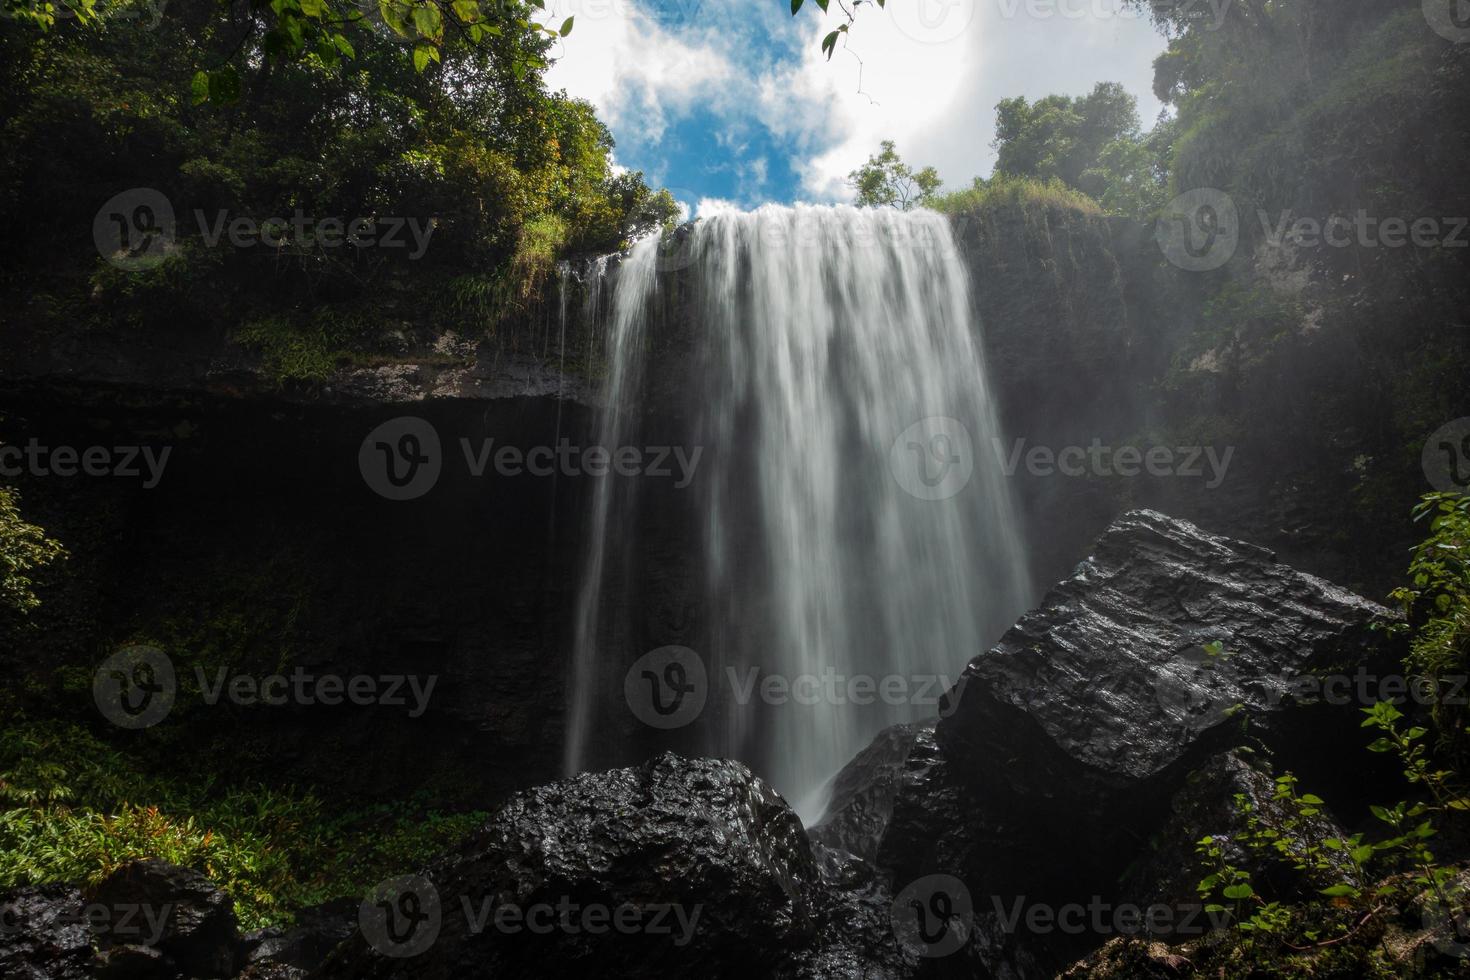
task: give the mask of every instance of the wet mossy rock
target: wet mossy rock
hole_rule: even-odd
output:
[[[1216,758],[1237,745],[1250,744],[1273,753],[1276,766],[1297,772],[1305,786],[1347,807],[1361,807],[1363,787],[1395,779],[1393,772],[1372,770],[1357,704],[1327,704],[1313,694],[1307,674],[1397,671],[1401,650],[1373,624],[1393,619],[1388,609],[1276,561],[1269,551],[1151,511],[1134,511],[1109,526],[1088,557],[990,650],[973,659],[945,702],[938,725],[890,729],[838,776],[833,810],[813,834],[829,844],[872,855],[896,891],[920,877],[943,872],[960,877],[974,898],[977,918],[973,951],[989,972],[1004,973],[1040,954],[1043,970],[1063,968],[1069,942],[1085,953],[1088,937],[1032,937],[1000,930],[989,899],[1021,897],[1055,906],[1101,897],[1138,902],[1138,883],[1119,885],[1127,870],[1151,856],[1150,842],[1168,827],[1175,798],[1191,773],[1205,769],[1195,802],[1221,812],[1243,782],[1253,793],[1263,776]],[[1180,854],[1152,870],[1157,888],[1173,887],[1189,873]]]
[[[1385,607],[1275,561],[1272,552],[1149,510],[1128,513],[1112,524],[1071,576],[1056,586],[989,651],[973,659],[950,695],[935,738],[962,775],[984,789],[993,807],[1048,819],[1064,814],[1074,836],[1081,829],[1090,846],[1103,841],[1091,831],[1133,825],[1131,819],[1161,804],[1207,757],[1239,740],[1243,729],[1310,768],[1335,752],[1361,719],[1353,705],[1328,705],[1315,698],[1306,675],[1353,670],[1372,661],[1390,670],[1399,661],[1375,625],[1394,619]]]
[[[825,881],[799,820],[782,799],[740,763],[664,754],[639,767],[584,774],[515,795],[476,834],[403,888],[419,891],[419,907],[436,904],[438,924],[434,940],[414,956],[383,955],[391,943],[370,926],[336,952],[315,976],[322,980],[385,978],[534,977],[575,973],[621,977],[814,975],[808,961],[820,955],[850,963],[866,961],[846,928],[834,924],[834,917],[866,919],[869,934],[878,932],[876,908],[840,899]],[[581,910],[632,908],[629,928],[608,928],[600,933],[559,928],[540,935],[517,923],[519,916],[563,905],[570,907],[574,925]],[[824,944],[850,947],[836,951],[819,949]],[[479,929],[473,917],[489,912]]]
[[[20,889],[0,898],[0,976],[22,980],[72,980],[126,978],[141,980],[177,980],[181,978],[227,978],[235,976],[239,941],[232,901],[223,890],[196,871],[154,859],[123,865],[94,887],[85,889],[62,884]]]

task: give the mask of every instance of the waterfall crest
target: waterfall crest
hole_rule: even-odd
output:
[[[608,333],[609,374],[602,437],[616,446],[636,413],[649,303],[662,264],[687,294],[693,377],[679,380],[699,395],[688,433],[704,453],[688,499],[700,529],[688,543],[699,580],[699,655],[709,690],[708,705],[690,727],[695,749],[745,759],[793,802],[808,821],[821,812],[823,783],[886,724],[934,716],[937,696],[1024,608],[1029,597],[1019,528],[997,450],[999,436],[964,267],[945,217],[929,212],[768,206],[751,213],[726,212],[696,223],[673,249],[640,244],[619,269]],[[633,547],[609,516],[632,489],[605,480],[594,500],[579,607],[567,765],[573,771],[589,762],[595,700],[622,696],[622,673],[644,650],[598,615],[608,601],[609,572]]]

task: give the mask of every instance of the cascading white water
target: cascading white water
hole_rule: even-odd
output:
[[[706,452],[696,480],[703,535],[697,547],[704,578],[705,662],[713,699],[724,707],[701,728],[705,751],[747,759],[810,819],[821,812],[824,782],[884,725],[935,715],[934,697],[1025,607],[1028,589],[1018,525],[995,447],[998,435],[964,269],[946,219],[930,212],[769,206],[752,213],[726,213],[696,222],[682,246],[695,310],[696,374],[686,384],[704,400],[695,440]],[[577,633],[577,670],[567,762],[573,770],[586,759],[591,688],[599,683],[594,661],[605,653],[624,667],[642,650],[598,650],[598,606],[610,557],[623,547],[607,517],[615,489],[602,487],[596,500]],[[642,361],[641,337],[659,254],[645,242],[624,262],[614,294],[605,439],[620,436]],[[774,676],[776,696],[762,696],[762,683]]]
[[[616,544],[609,539],[617,530],[608,524],[622,489],[616,481],[601,479],[595,491],[587,541],[583,577],[575,616],[571,695],[567,736],[564,748],[564,769],[571,774],[581,770],[590,733],[592,699],[600,673],[597,661],[600,603],[608,553]],[[654,287],[658,240],[649,238],[637,243],[620,268],[604,347],[609,369],[600,433],[602,446],[620,446],[643,366],[642,343],[647,321],[647,301]],[[588,313],[595,322],[608,263],[605,258],[597,260],[587,297]]]

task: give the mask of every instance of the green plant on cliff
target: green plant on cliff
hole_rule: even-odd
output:
[[[39,605],[40,600],[34,591],[32,573],[66,557],[66,551],[60,542],[47,537],[44,529],[24,520],[19,509],[19,496],[13,488],[0,487],[0,606],[25,615]]]
[[[1033,206],[1071,210],[1087,214],[1101,214],[1099,204],[1083,193],[1054,178],[1047,180],[999,174],[989,179],[975,177],[970,188],[940,195],[934,199],[930,206],[943,213],[956,214],[999,207],[1020,208]]]
[[[467,274],[496,276],[505,285],[488,326],[530,317],[549,269],[565,250],[613,251],[677,214],[672,196],[649,188],[639,172],[614,172],[612,136],[588,103],[548,90],[544,74],[556,49],[535,3],[452,4],[418,0],[370,6],[367,24],[352,0],[237,6],[158,4],[155,19],[112,17],[104,0],[93,25],[64,17],[47,28],[0,18],[0,208],[28,237],[0,269],[0,289],[21,323],[43,329],[233,330],[246,323],[275,321],[302,335],[276,360],[298,362],[285,373],[315,375],[322,362],[302,363],[320,345],[309,310],[371,311],[433,330],[444,283]],[[157,243],[155,261],[134,264],[121,257],[142,240]],[[428,63],[415,64],[422,49],[399,31],[404,26],[432,48]],[[33,0],[9,0],[9,9],[41,10]]]
[[[374,881],[423,861],[454,844],[484,820],[484,812],[443,812],[423,799],[404,799],[394,804],[339,810],[310,793],[255,785],[224,785],[211,778],[187,778],[141,767],[134,753],[122,753],[79,726],[56,722],[32,722],[21,717],[0,730],[0,889],[57,880],[97,882],[125,862],[154,857],[197,869],[221,885],[232,898],[244,929],[289,923],[294,910],[340,897],[361,895]]]
[[[1408,664],[1433,679],[1449,674],[1463,674],[1470,669],[1470,495],[1437,492],[1425,495],[1412,513],[1416,522],[1427,522],[1427,536],[1414,548],[1409,568],[1409,583],[1394,590],[1390,597],[1399,603],[1409,623],[1414,624]]]
[[[1245,825],[1234,841],[1261,861],[1280,861],[1311,881],[1321,897],[1315,901],[1289,900],[1288,896],[1265,894],[1257,877],[1235,865],[1228,856],[1229,837],[1209,834],[1195,845],[1205,873],[1196,887],[1211,911],[1231,913],[1236,930],[1272,936],[1267,946],[1244,945],[1237,950],[1264,961],[1280,946],[1302,954],[1347,941],[1373,919],[1409,903],[1429,901],[1449,914],[1467,907],[1467,897],[1454,886],[1460,867],[1440,861],[1430,843],[1450,824],[1461,824],[1470,807],[1465,777],[1449,752],[1462,720],[1441,680],[1462,669],[1470,602],[1470,579],[1463,556],[1469,528],[1465,496],[1437,492],[1425,495],[1414,510],[1416,517],[1429,520],[1428,536],[1415,548],[1409,570],[1411,583],[1393,592],[1408,614],[1411,637],[1405,667],[1415,680],[1429,683],[1436,726],[1452,726],[1438,741],[1443,751],[1436,752],[1430,729],[1407,718],[1396,705],[1385,700],[1363,710],[1362,727],[1377,731],[1368,751],[1396,755],[1411,796],[1394,803],[1369,807],[1383,832],[1321,837],[1314,820],[1327,804],[1320,796],[1297,792],[1295,777],[1290,772],[1276,777],[1273,798],[1284,816],[1264,821],[1244,794],[1237,794],[1234,804]]]

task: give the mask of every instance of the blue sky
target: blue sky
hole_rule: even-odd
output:
[[[765,202],[835,202],[851,197],[843,179],[887,138],[896,140],[900,154],[914,166],[935,165],[949,188],[961,188],[993,167],[994,104],[1005,96],[1086,93],[1098,80],[1120,81],[1139,98],[1141,115],[1148,126],[1161,108],[1151,94],[1152,61],[1165,44],[1144,16],[1114,0],[890,0],[883,11],[870,4],[860,7],[846,51],[841,46],[829,64],[819,52],[820,38],[841,23],[835,2],[825,17],[812,1],[794,18],[787,0],[551,0],[549,21],[577,18],[548,82],[594,103],[617,139],[617,164],[644,171],[651,184],[668,186],[694,214],[728,206],[750,208]]]

